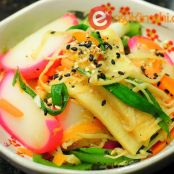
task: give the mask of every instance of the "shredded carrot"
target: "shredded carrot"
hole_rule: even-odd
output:
[[[99,45],[99,43],[97,39],[91,36],[87,36],[87,33],[84,31],[76,31],[78,32],[73,32],[73,37],[79,42],[91,41],[94,43],[92,44]]]
[[[148,50],[151,49],[158,50],[162,50],[162,49],[158,44],[151,40],[147,38],[143,37],[139,37],[137,38],[138,40],[138,44],[139,42],[142,46],[143,44],[143,48],[147,48]]]
[[[63,58],[65,59],[62,59],[61,64],[62,66],[68,69],[72,67],[74,63],[73,62],[73,61],[67,58]]]
[[[167,143],[169,144],[174,138],[174,127],[170,132],[170,137],[167,138]]]
[[[15,117],[22,117],[24,115],[22,111],[21,111],[13,105],[6,100],[4,99],[0,99],[0,108],[1,108]]]
[[[164,75],[161,80],[160,83],[159,88],[163,90],[168,94],[174,96],[174,87],[173,89],[174,85],[174,79],[166,75]]]
[[[59,152],[57,152],[54,157],[53,162],[55,164],[59,166],[60,166],[66,161],[67,157],[63,154]]]
[[[73,32],[73,37],[79,42],[87,41],[86,40],[86,32],[82,31],[76,31],[78,32]]]
[[[162,62],[163,64],[162,60],[158,59],[153,59],[149,58],[145,61],[140,59],[139,60],[135,59],[137,60],[132,60],[133,63],[138,67],[139,67],[143,66],[145,71],[144,73],[149,77],[152,78],[154,78],[154,74],[159,74],[162,70]]]
[[[161,72],[162,68],[162,60],[158,59],[153,60],[149,59],[148,63],[147,61],[147,66],[145,67],[145,71],[146,75],[149,75],[147,76],[153,78],[155,73],[157,74]]]
[[[71,128],[64,132],[63,138],[62,142],[66,142],[66,141],[79,139],[79,133],[85,133],[89,134],[100,133],[107,133],[107,132],[106,128],[102,125],[100,121],[96,120],[92,120],[94,121],[85,121],[76,125],[71,127]]]
[[[46,73],[46,76],[49,77],[54,76],[52,75],[56,74],[56,69],[61,63],[61,59],[57,59],[49,69]]]
[[[31,80],[27,81],[27,84],[33,89],[35,89],[37,85],[38,81],[39,80],[34,79],[36,80]]]
[[[174,138],[174,127],[170,132],[170,136],[173,140]]]
[[[33,152],[32,152],[29,150],[23,147],[20,147],[17,149],[18,151],[19,152],[30,157],[33,157]]]
[[[154,145],[152,146],[151,150],[153,155],[155,155],[160,152],[165,148],[167,144],[166,141],[161,141],[163,142],[159,141]]]

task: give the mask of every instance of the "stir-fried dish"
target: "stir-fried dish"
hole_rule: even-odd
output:
[[[82,170],[89,170],[108,169],[118,167],[126,166],[148,158],[158,153],[168,144],[169,144],[174,136],[174,125],[172,121],[174,110],[174,71],[171,59],[161,46],[162,42],[155,42],[143,36],[141,23],[135,22],[128,22],[123,24],[116,21],[112,22],[111,26],[104,30],[95,30],[88,24],[87,20],[79,22],[76,16],[72,14],[67,14],[57,20],[31,35],[1,56],[0,61],[0,124],[6,131],[23,145],[30,154],[35,162],[43,165],[67,169]]]

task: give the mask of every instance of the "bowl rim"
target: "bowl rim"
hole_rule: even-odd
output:
[[[88,171],[84,171],[72,170],[62,169],[51,167],[45,166],[31,161],[21,157],[14,153],[9,149],[2,144],[0,142],[0,155],[8,159],[19,166],[32,171],[44,173],[54,173],[75,174],[87,174],[90,172]],[[118,173],[116,174],[130,173],[135,172],[139,170],[145,169],[147,167],[155,164],[162,160],[163,160],[173,154],[174,154],[174,148],[172,148],[174,143],[171,143],[166,150],[152,157],[137,163],[133,164],[132,165],[119,168],[104,170],[97,171],[97,170],[90,171],[91,174],[107,174],[105,173],[113,174]],[[47,1],[48,0],[40,0],[22,9],[0,22],[0,28],[4,25],[8,24],[9,23],[14,19],[23,14],[29,11],[33,8],[37,7]],[[144,5],[144,6],[157,10],[164,11],[170,14],[170,15],[174,15],[174,13],[172,10],[149,3],[142,0],[137,1],[133,0],[128,0],[136,4]],[[171,26],[174,30],[174,24],[171,24]]]

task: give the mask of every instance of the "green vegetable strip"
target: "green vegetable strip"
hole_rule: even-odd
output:
[[[127,33],[125,35],[129,36],[130,37],[137,36],[141,36],[142,34],[142,27],[140,23],[138,22],[130,22],[127,24],[129,29]]]
[[[163,121],[159,122],[159,126],[168,133],[168,136],[170,134],[168,126],[169,125],[165,123],[167,122],[171,122],[171,120],[168,116],[167,114],[166,116],[166,112],[165,114],[157,101],[156,101],[155,97],[151,94],[149,90],[146,89],[146,91],[153,103],[155,107],[159,109],[159,117],[163,119],[164,120],[166,121]]]
[[[130,106],[142,111],[150,114],[154,116],[154,117],[158,117],[162,119],[167,126],[170,122],[171,121],[169,116],[164,113],[161,109],[153,104],[149,103],[146,98],[143,97],[139,94],[134,92],[126,86],[118,83],[114,83],[116,84],[113,84],[105,86],[103,87],[109,91],[123,102]]]
[[[35,98],[37,94],[30,88],[27,86],[26,85],[23,81],[20,74],[19,70],[17,70],[14,77],[12,85],[13,85],[14,87],[18,80],[19,82],[20,88],[23,90],[33,98]]]
[[[82,163],[84,164],[74,165],[68,165],[68,164],[66,165],[58,166],[55,164],[47,160],[43,159],[42,155],[36,155],[36,153],[33,157],[33,161],[40,164],[47,166],[59,168],[64,169],[79,170],[91,170],[92,168],[92,164]]]
[[[116,166],[125,166],[133,163],[138,161],[139,160],[134,160],[126,157],[124,156],[119,157],[114,159],[106,156],[107,155],[99,154],[93,154],[85,153],[77,151],[72,151],[71,153],[78,157],[82,162],[93,164],[104,165],[111,166],[109,165]]]
[[[85,31],[89,28],[89,26],[85,24],[83,24],[83,23],[78,25],[72,26],[66,30],[79,29]]]
[[[123,44],[124,48],[127,47],[128,47],[128,43],[129,37],[125,36],[121,37],[121,40]]]
[[[91,73],[90,71],[86,71],[85,69],[78,67],[77,70],[83,75],[89,76]]]
[[[137,93],[134,92],[129,88],[121,84],[117,83],[116,84],[112,84],[107,86],[104,86],[104,88],[111,92],[113,94],[122,101],[130,106],[134,107],[135,108],[144,112],[146,112],[152,114],[157,114],[157,112],[156,110],[151,103],[147,102],[147,100],[143,97]]]
[[[33,156],[33,160],[34,162],[42,164],[46,166],[55,167],[59,167],[57,165],[51,162],[44,159],[43,159],[42,155],[38,155],[34,154]]]
[[[58,98],[61,98],[61,109],[59,110],[55,110],[51,109],[48,107],[47,106],[41,98],[40,100],[41,104],[41,108],[44,112],[45,116],[47,113],[53,116],[56,116],[62,112],[65,108],[67,104],[69,98],[67,89],[65,84],[61,83],[63,84],[57,84],[52,86],[51,91],[51,95],[53,101],[54,101],[53,105],[55,103],[59,103],[60,99]],[[17,82],[18,80],[20,88],[28,94],[34,99],[37,95],[34,91],[34,90],[29,87],[24,83],[20,74],[19,70],[17,70],[14,77],[12,85],[14,86]]]
[[[58,106],[60,106],[62,111],[64,110],[66,106],[69,99],[68,91],[66,85],[63,83],[59,84],[53,85],[51,87],[51,93],[52,101],[53,105]]]
[[[91,35],[98,40],[100,46],[103,51],[105,51],[105,48],[104,43],[100,35],[96,32],[91,32]]]
[[[106,154],[110,154],[111,150],[100,148],[90,147],[92,148],[82,148],[78,149],[82,152],[83,152],[91,154],[99,154],[103,155]]]

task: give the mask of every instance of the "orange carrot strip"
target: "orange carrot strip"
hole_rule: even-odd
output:
[[[86,32],[82,31],[78,31],[73,33],[73,37],[75,37],[75,39],[79,42],[80,42],[86,41]]]
[[[174,85],[174,79],[166,75],[164,75],[161,80],[160,83],[159,88],[163,90],[168,93],[172,94],[174,97],[174,87],[173,89]]]
[[[60,166],[66,161],[67,157],[63,154],[59,152],[58,151],[54,157],[53,162],[53,163],[59,166]]]
[[[174,138],[174,127],[170,132],[170,136],[173,140]]]
[[[99,45],[99,43],[97,39],[91,36],[87,37],[87,33],[83,31],[76,31],[78,32],[73,32],[73,34],[72,34],[75,39],[79,42],[91,41],[94,43],[92,44]]]
[[[162,50],[162,49],[158,44],[151,40],[143,37],[138,37],[138,43],[140,43],[144,45],[149,49],[151,49]]]
[[[174,138],[174,128],[172,128],[172,130],[170,132],[170,137],[167,138],[167,143],[169,144]]]
[[[4,99],[0,99],[0,108],[1,108],[15,117],[22,117],[24,115],[22,111],[21,111],[13,105],[6,100]]]
[[[30,157],[33,157],[33,152],[32,152],[29,150],[25,148],[21,147],[20,147],[17,149],[18,151],[19,152]]]
[[[160,152],[165,148],[167,144],[166,141],[161,141],[163,142],[159,141],[154,145],[152,146],[151,150],[153,155],[155,155]]]

